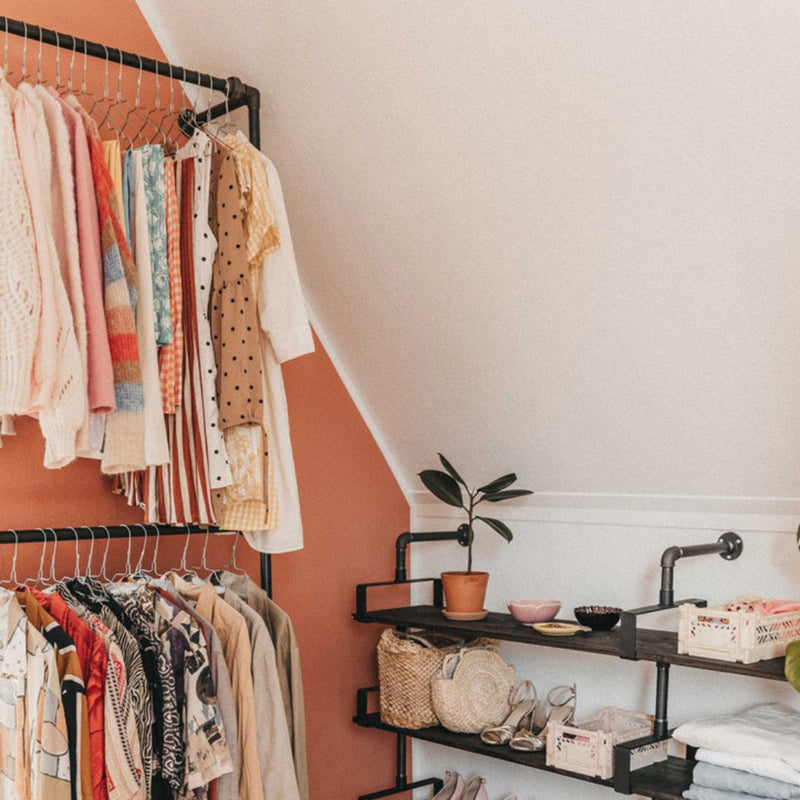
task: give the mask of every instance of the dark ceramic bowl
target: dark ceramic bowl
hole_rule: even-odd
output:
[[[621,608],[605,606],[581,606],[573,609],[575,616],[579,623],[590,628],[595,631],[607,631],[612,629],[619,621],[622,610]]]

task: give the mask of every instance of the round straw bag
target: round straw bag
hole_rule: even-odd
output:
[[[438,643],[451,643],[444,647],[438,647],[425,636],[403,633],[387,628],[382,633],[377,648],[380,691],[380,707],[381,721],[392,726],[411,729],[416,729],[438,725],[438,720],[433,711],[431,697],[431,679],[441,668],[446,655],[459,652],[464,640],[448,637],[444,639],[440,634],[431,634],[430,638]]]
[[[444,727],[454,732],[467,733],[477,733],[485,727],[501,724],[510,711],[509,696],[515,681],[514,668],[505,661],[496,646],[465,649],[444,658],[442,668],[432,681],[431,690],[434,712]]]

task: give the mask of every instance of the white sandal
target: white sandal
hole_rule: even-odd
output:
[[[529,681],[522,681],[514,686],[510,692],[509,703],[511,707],[511,711],[503,723],[498,726],[487,727],[482,730],[480,736],[482,742],[491,745],[503,745],[510,742],[520,727],[524,725],[529,717],[533,717],[536,710],[540,705],[534,685]],[[533,697],[527,697],[530,693]]]

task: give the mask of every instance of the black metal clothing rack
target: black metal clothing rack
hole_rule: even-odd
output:
[[[204,123],[223,116],[236,109],[246,107],[248,112],[248,138],[255,148],[260,148],[260,90],[244,83],[237,77],[222,78],[153,59],[22,21],[0,16],[0,32],[23,37],[27,39],[151,73],[169,79],[194,84],[224,93],[227,100],[200,112],[184,111],[179,121],[185,133],[194,124]],[[0,544],[32,542],[43,542],[41,530],[34,529],[14,532],[0,531]],[[147,535],[134,526],[114,526],[90,529],[104,538],[107,530],[110,538],[137,538]],[[268,594],[272,594],[271,556],[260,553],[260,584]],[[93,537],[87,528],[55,528],[55,541],[75,541],[76,531],[79,540]],[[158,525],[160,535],[187,535],[187,527]],[[220,529],[188,526],[188,532],[216,531]]]

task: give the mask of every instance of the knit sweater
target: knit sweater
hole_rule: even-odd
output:
[[[75,98],[67,98],[70,105],[81,114],[87,134],[99,216],[104,277],[104,298],[110,350],[114,374],[115,410],[108,415],[101,468],[107,475],[143,469],[145,465],[144,440],[144,400],[140,356],[132,306],[132,301],[136,291],[136,272],[123,232],[111,208],[112,181],[105,163],[102,145],[93,122]]]
[[[33,88],[43,109],[47,132],[51,147],[51,192],[52,230],[63,281],[68,295],[75,334],[81,362],[81,373],[80,398],[82,406],[82,422],[76,438],[76,448],[78,453],[89,451],[89,421],[87,355],[87,335],[76,217],[75,191],[72,168],[72,157],[68,131],[61,112],[60,103],[42,85]]]
[[[3,200],[0,204],[0,415],[27,413],[29,409],[30,385],[41,307],[41,288],[38,274],[33,227],[14,135],[13,122],[8,99],[5,91],[0,90],[0,184]]]
[[[90,411],[95,414],[105,414],[114,410],[114,386],[113,373],[103,299],[103,274],[97,204],[95,197],[90,156],[85,130],[79,114],[66,103],[51,89],[52,94],[57,98],[69,133],[72,154],[80,264],[86,321],[87,347],[88,396]]]
[[[58,255],[53,236],[53,208],[51,200],[52,161],[50,145],[43,108],[33,88],[23,82],[17,92],[28,103],[28,123],[16,129],[17,141],[33,220],[42,281],[49,280],[52,284],[52,306],[45,306],[43,297],[42,322],[48,314],[54,316],[55,346],[46,356],[55,359],[54,378],[51,394],[41,409],[39,418],[40,428],[45,438],[45,452],[44,463],[47,468],[60,468],[72,462],[76,455],[76,435],[84,420],[85,391],[80,354],[73,324],[71,308],[59,265]]]

